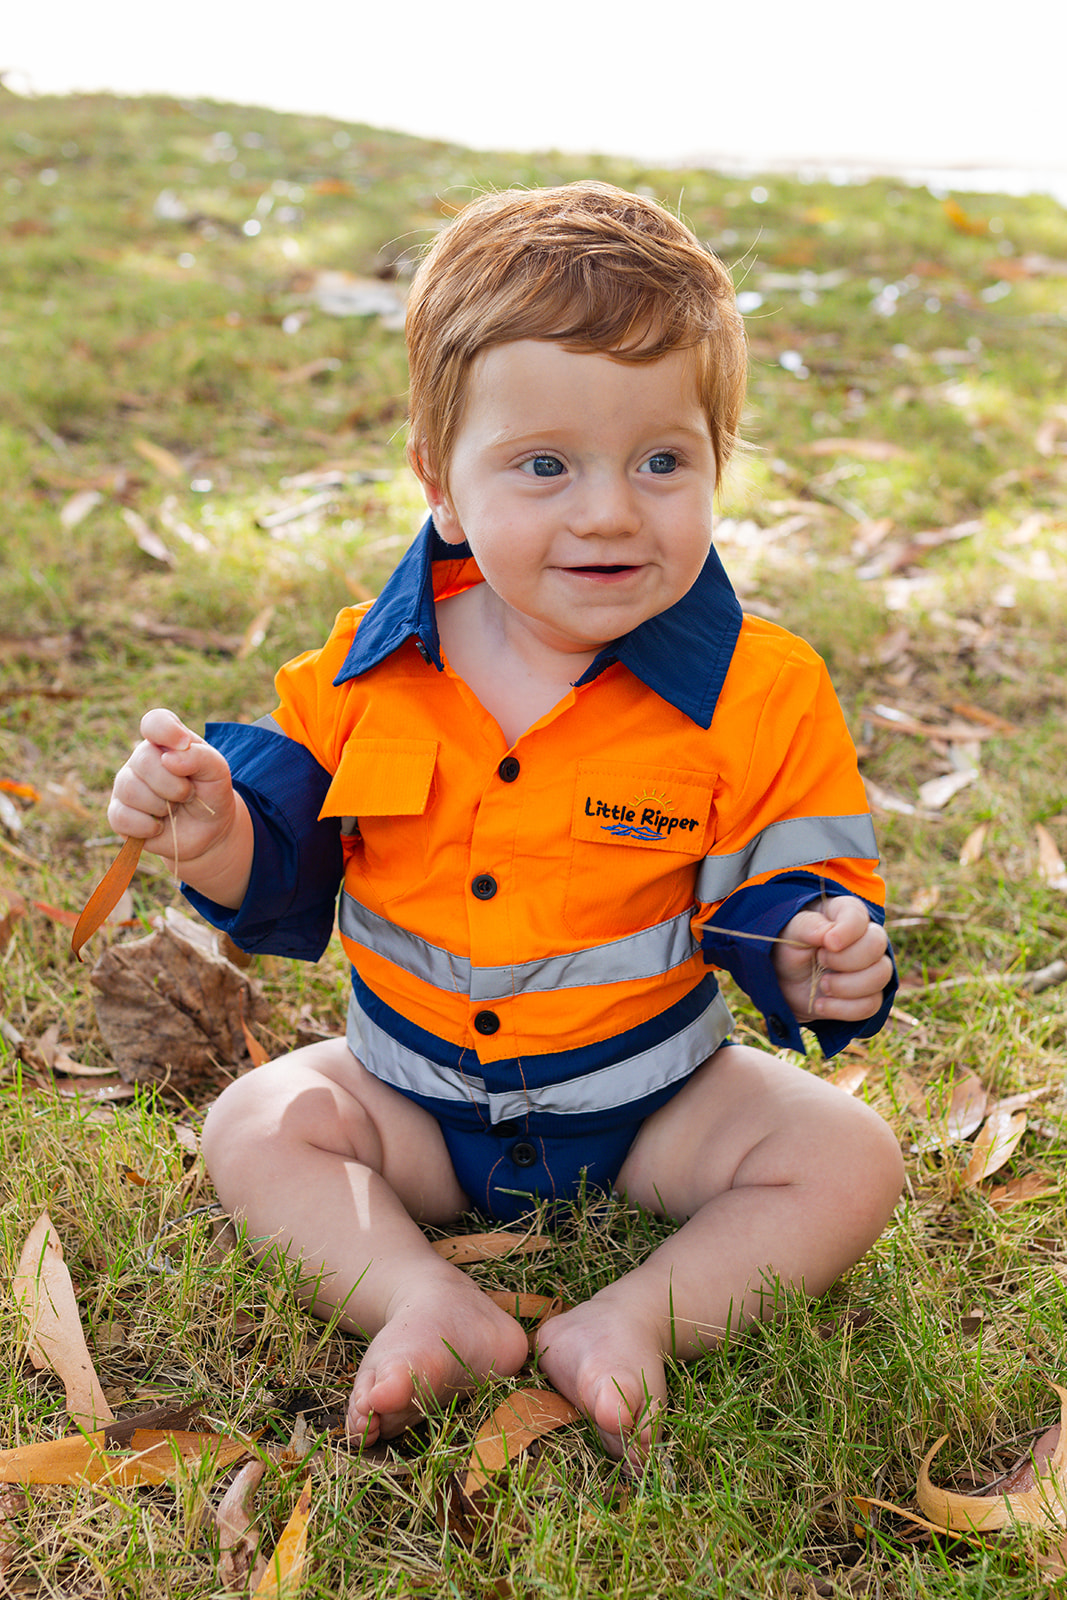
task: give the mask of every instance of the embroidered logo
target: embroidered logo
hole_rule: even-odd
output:
[[[661,841],[667,839],[677,830],[694,830],[701,826],[700,818],[668,815],[674,808],[674,802],[661,793],[648,789],[632,797],[632,804],[616,802],[591,794],[585,796],[584,814],[591,818],[606,818],[598,824],[601,830],[616,836],[648,841]]]

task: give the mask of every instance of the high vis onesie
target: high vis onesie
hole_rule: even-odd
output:
[[[291,662],[276,677],[280,706],[258,725],[209,724],[208,738],[227,758],[256,828],[252,882],[236,913],[187,890],[191,901],[246,949],[318,959],[337,921],[353,973],[347,1038],[371,1073],[429,1109],[441,1123],[459,1181],[474,1205],[504,1219],[520,1215],[532,1197],[570,1199],[581,1183],[609,1188],[638,1127],[726,1040],[732,1022],[712,969],[727,969],[763,1011],[773,1043],[804,1048],[775,976],[768,943],[797,911],[821,894],[857,894],[882,921],[876,842],[853,746],[823,664],[805,643],[770,623],[744,616],[714,551],[686,597],[602,651],[564,698],[509,747],[498,725],[440,654],[434,602],[482,580],[467,546],[444,545],[429,521],[374,604],[343,610],[326,645]],[[858,1027],[837,1021],[814,1026],[826,1053],[880,1028],[889,998],[876,1016]]]

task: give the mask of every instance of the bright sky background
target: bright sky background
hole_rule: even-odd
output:
[[[1067,171],[1067,118],[1064,111],[1067,7],[1062,0],[1027,0],[960,6],[947,0],[820,0],[721,5],[715,0],[674,0],[670,5],[620,0],[543,0],[532,6],[500,0],[286,0],[177,0],[165,6],[142,0],[9,0],[0,32],[0,68],[12,72],[11,86],[43,93],[85,89],[170,93],[312,111],[484,147],[598,149],[661,160],[723,156],[796,161],[839,158],[892,166],[969,164]]]

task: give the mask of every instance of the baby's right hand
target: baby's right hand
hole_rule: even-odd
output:
[[[166,709],[154,709],[146,713],[139,728],[143,737],[115,778],[108,814],[109,825],[121,836],[145,839],[148,848],[163,857],[176,873],[198,886],[205,872],[213,878],[212,857],[234,832],[238,808],[226,759]]]

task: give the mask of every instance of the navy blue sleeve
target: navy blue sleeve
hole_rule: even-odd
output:
[[[728,972],[765,1017],[769,1040],[775,1045],[806,1053],[800,1028],[782,993],[772,961],[770,940],[778,936],[793,916],[823,894],[834,896],[850,893],[842,885],[803,871],[783,873],[764,883],[743,887],[727,898],[710,918],[703,931],[702,947],[706,961]],[[808,1023],[827,1058],[834,1056],[854,1038],[876,1035],[887,1019],[898,984],[895,962],[893,975],[883,994],[882,1005],[874,1016],[859,1023],[831,1020]],[[884,909],[864,900],[873,921],[884,925]],[[730,930],[763,936],[757,939],[735,937]]]
[[[200,914],[231,937],[240,948],[255,953],[271,953],[313,961],[322,956],[333,932],[336,898],[343,871],[339,818],[318,819],[332,777],[304,746],[270,727],[212,722],[205,730],[208,742],[228,759],[235,788],[249,806],[254,830],[254,850],[251,877],[244,901],[237,910],[219,905],[183,884],[183,893]]]

